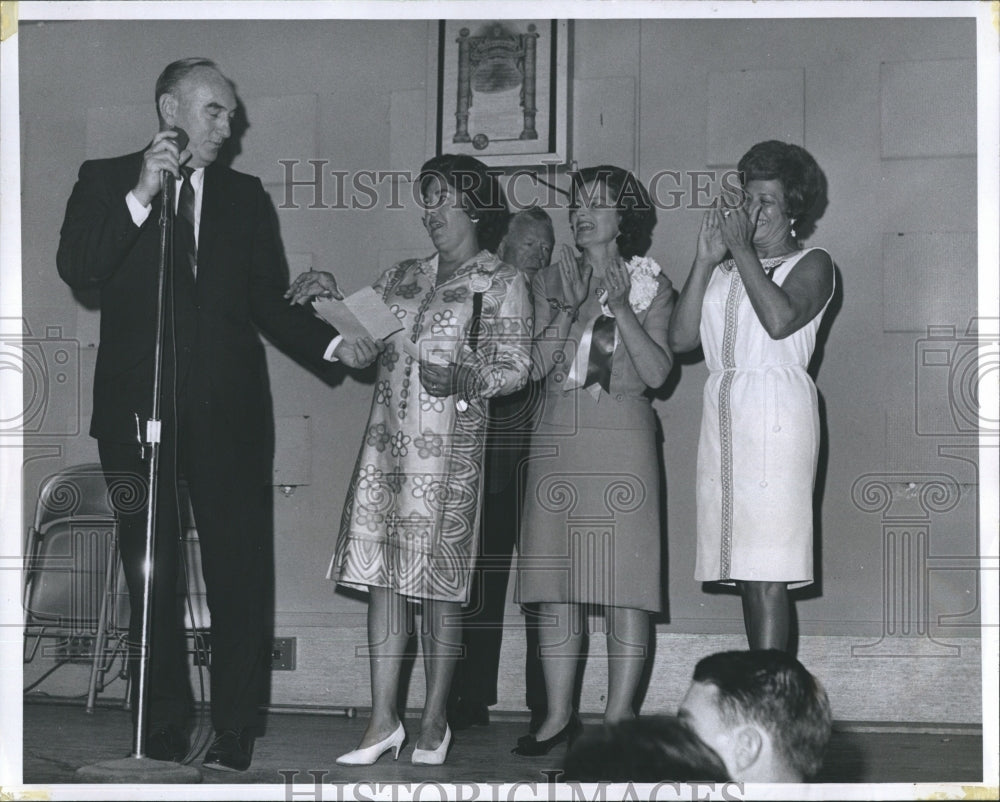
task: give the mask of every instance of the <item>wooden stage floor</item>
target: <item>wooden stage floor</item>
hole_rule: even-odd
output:
[[[367,712],[361,709],[357,718],[301,713],[271,713],[266,736],[257,740],[252,769],[240,774],[201,770],[204,783],[243,784],[283,784],[288,772],[298,772],[295,783],[314,783],[308,772],[324,772],[322,783],[391,782],[411,783],[426,782],[546,782],[546,771],[559,769],[565,748],[561,746],[545,757],[525,758],[509,754],[518,737],[526,731],[527,717],[517,714],[492,714],[490,725],[458,732],[444,767],[418,767],[409,763],[411,744],[404,748],[397,763],[387,754],[373,767],[352,768],[336,766],[334,757],[355,747],[366,722]],[[982,781],[982,737],[980,729],[960,726],[945,727],[868,725],[838,723],[818,783],[951,783]],[[26,702],[23,709],[23,783],[41,785],[75,783],[75,769],[98,762],[125,757],[131,748],[130,715],[119,708],[99,707],[89,716],[80,705]],[[414,717],[406,720],[407,730],[415,732],[418,722]],[[598,719],[585,719],[586,726],[599,726]],[[200,768],[200,755],[191,764]]]

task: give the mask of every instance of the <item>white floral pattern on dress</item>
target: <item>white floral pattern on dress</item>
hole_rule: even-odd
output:
[[[484,250],[459,268],[451,279],[437,286],[437,258],[407,260],[384,272],[374,287],[405,328],[389,339],[379,360],[370,416],[345,505],[336,549],[328,576],[352,587],[381,586],[410,597],[468,601],[471,567],[478,549],[479,513],[488,397],[513,392],[523,386],[529,373],[532,326],[531,294],[522,275]],[[425,393],[419,381],[419,362],[409,353],[412,344],[420,352],[435,350],[455,353],[476,372],[480,394],[468,398],[464,411],[457,406],[458,397],[437,398]],[[482,304],[480,333],[475,353],[466,346],[475,292],[481,291]]]

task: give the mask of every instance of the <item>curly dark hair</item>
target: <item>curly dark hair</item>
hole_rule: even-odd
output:
[[[495,253],[507,226],[509,213],[505,197],[495,174],[488,171],[484,164],[471,156],[460,154],[443,154],[429,160],[422,165],[418,179],[418,185],[422,195],[432,177],[444,181],[458,193],[462,207],[474,222],[479,246]]]
[[[584,169],[572,174],[570,197],[571,212],[580,205],[579,197],[586,194],[585,185],[589,183],[604,183],[619,212],[619,234],[616,241],[620,253],[624,259],[645,255],[652,242],[651,233],[657,221],[655,210],[645,186],[630,172],[617,166],[602,165]]]
[[[796,228],[800,230],[810,230],[821,215],[826,203],[826,178],[813,156],[800,146],[775,140],[769,140],[755,144],[743,155],[738,164],[742,186],[753,180],[779,180],[783,188],[785,200],[785,214],[796,221]]]

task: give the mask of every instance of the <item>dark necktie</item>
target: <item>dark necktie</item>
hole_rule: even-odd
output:
[[[181,167],[181,173],[184,179],[179,191],[177,211],[175,219],[175,267],[185,266],[189,270],[192,277],[196,276],[196,256],[197,252],[195,234],[195,197],[191,179],[194,170],[189,167]]]
[[[596,319],[593,328],[586,377],[583,387],[588,387],[594,383],[599,383],[605,392],[610,392],[610,385],[611,367],[614,348],[615,318],[600,314]]]

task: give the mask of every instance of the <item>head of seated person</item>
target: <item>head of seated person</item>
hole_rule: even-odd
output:
[[[679,717],[721,756],[732,779],[739,782],[805,782],[818,773],[832,729],[832,716],[827,694],[818,680],[796,659],[783,651],[771,649],[723,652],[704,657],[696,666],[691,684],[679,710]]]
[[[659,716],[641,718],[599,728],[585,733],[568,752],[564,764],[564,780],[582,782],[651,782],[674,781],[681,782],[704,781],[724,782],[730,779],[721,758],[686,724],[674,717]]]

